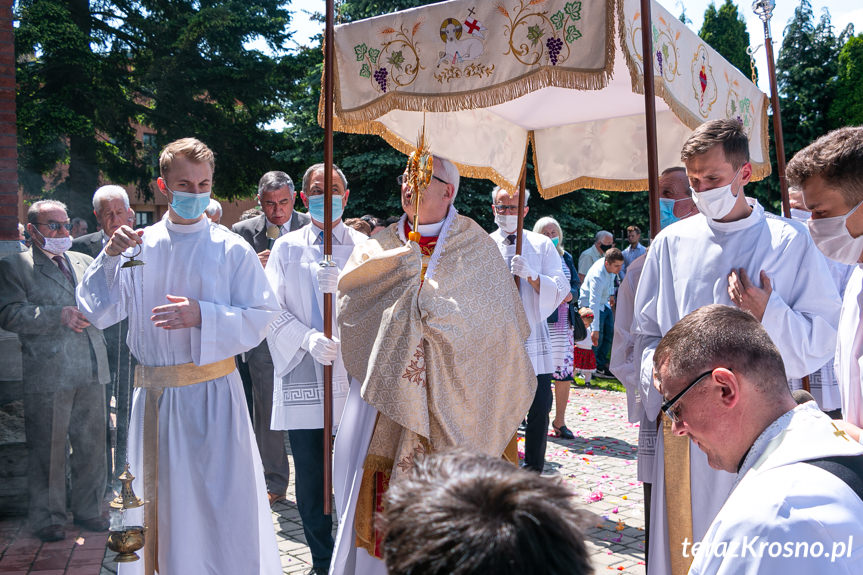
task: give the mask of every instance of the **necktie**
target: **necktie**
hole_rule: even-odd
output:
[[[509,234],[506,238],[507,241],[509,245],[514,245],[516,242],[516,234]]]
[[[59,255],[57,255],[52,258],[57,264],[60,270],[71,284],[75,287],[75,281],[73,276],[71,272],[67,266],[64,257]]]

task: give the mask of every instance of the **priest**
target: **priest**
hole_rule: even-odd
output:
[[[662,400],[653,386],[653,352],[661,337],[679,320],[698,307],[714,303],[738,306],[760,321],[780,351],[789,377],[801,377],[817,369],[834,353],[839,306],[839,297],[825,264],[800,223],[766,216],[761,204],[744,196],[744,186],[750,181],[749,142],[741,124],[735,120],[713,120],[699,126],[684,145],[680,156],[686,167],[693,200],[700,213],[663,229],[655,238],[646,257],[635,298],[633,328],[636,355],[641,357],[640,392],[647,419],[656,420]],[[703,452],[687,439],[672,437],[669,421],[665,418],[657,438],[657,457],[653,487],[648,574],[685,572],[691,559],[682,555],[682,540],[699,541],[730,491],[735,475],[711,469]]]
[[[128,449],[135,491],[145,499],[144,512],[139,508],[125,511],[125,524],[147,526],[144,561],[120,565],[120,573],[209,573],[279,574],[281,570],[261,463],[233,356],[259,344],[279,309],[255,252],[240,236],[210,222],[203,214],[209,201],[214,167],[214,154],[205,144],[191,137],[169,143],[160,155],[158,187],[170,204],[165,219],[137,232],[124,225],[115,232],[87,272],[77,291],[78,305],[93,325],[104,327],[129,317],[128,345],[138,361]],[[125,268],[120,264],[139,250],[140,265]]]
[[[335,445],[334,478],[339,526],[331,573],[372,575],[387,573],[380,551],[380,535],[375,528],[375,517],[382,509],[382,498],[390,482],[398,482],[413,467],[416,456],[454,446],[497,457],[503,454],[534,397],[536,378],[524,345],[530,331],[515,285],[495,243],[472,219],[459,215],[452,204],[458,191],[459,173],[450,161],[434,157],[425,191],[418,197],[413,186],[419,175],[411,170],[399,178],[404,215],[395,224],[356,247],[338,282],[338,319],[343,359],[352,382]],[[406,241],[411,231],[419,241]]]

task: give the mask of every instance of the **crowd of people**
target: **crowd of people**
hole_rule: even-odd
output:
[[[791,220],[771,214],[743,191],[752,176],[747,136],[738,122],[718,120],[698,126],[681,150],[682,165],[665,168],[660,177],[661,232],[645,247],[638,226],[627,227],[625,250],[603,229],[576,259],[564,249],[564,229],[550,216],[539,217],[532,231],[517,229],[531,208],[505,189],[492,189],[489,217],[497,228],[490,234],[455,209],[460,177],[453,162],[434,156],[429,184],[418,199],[409,173],[398,177],[403,214],[386,222],[377,217],[345,218],[350,194],[347,175],[333,165],[330,207],[325,205],[325,165],[308,167],[298,190],[286,172],[269,171],[258,181],[258,206],[228,228],[211,190],[216,165],[212,150],[194,138],[179,139],[162,149],[156,185],[170,205],[162,221],[137,230],[124,188],[107,184],[94,192],[93,209],[100,228],[92,233],[57,200],[39,200],[29,207],[22,252],[0,260],[0,327],[18,334],[22,345],[30,524],[42,541],[63,540],[68,507],[75,523],[94,531],[108,530],[103,496],[119,468],[109,440],[107,412],[125,402],[107,382],[135,378],[129,426],[126,459],[137,476],[133,485],[147,505],[126,512],[125,522],[149,527],[142,562],[121,565],[120,573],[281,573],[270,508],[286,495],[290,475],[285,436],[293,454],[297,504],[312,558],[311,574],[592,572],[572,494],[555,479],[543,476],[548,435],[573,439],[564,415],[573,378],[617,377],[626,388],[629,421],[639,424],[637,477],[644,483],[647,574],[808,572],[828,554],[836,572],[853,573],[863,561],[863,393],[860,374],[863,232],[863,128],[846,128],[826,135],[797,154],[787,168],[793,187]],[[338,529],[324,507],[324,368],[331,374],[335,444],[332,470]],[[325,212],[330,213],[332,255],[324,258]],[[516,445],[520,424],[525,438],[521,470]],[[791,392],[803,386],[813,393],[796,402]],[[325,335],[324,318],[332,314],[332,336]],[[72,485],[67,505],[66,465]],[[297,194],[306,211],[294,210]]]

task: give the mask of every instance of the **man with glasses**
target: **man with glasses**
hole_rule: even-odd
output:
[[[309,575],[324,575],[328,572],[333,551],[332,518],[323,513],[324,502],[323,481],[324,466],[323,365],[333,365],[332,383],[334,428],[338,427],[348,389],[348,379],[341,356],[337,325],[333,325],[333,338],[325,338],[323,331],[323,293],[335,293],[339,270],[343,268],[355,245],[368,239],[365,235],[343,224],[342,215],[350,194],[344,173],[334,165],[332,177],[332,251],[334,266],[322,266],[324,230],[324,164],[315,164],[307,169],[303,178],[301,198],[311,217],[311,223],[278,239],[274,244],[265,270],[282,311],[267,337],[275,371],[275,392],[272,396],[271,429],[288,432],[294,464],[296,497],[305,536],[310,548],[313,565]]]
[[[70,459],[71,490],[70,505],[76,524],[88,531],[106,531],[108,523],[102,515],[106,473],[105,443],[106,431],[106,411],[103,385],[110,381],[104,337],[76,307],[75,290],[92,260],[88,255],[67,251],[71,244],[71,227],[65,205],[58,201],[42,200],[34,203],[27,212],[27,228],[33,243],[31,249],[0,260],[0,327],[18,334],[22,346],[25,422],[28,459],[29,520],[38,537],[44,541],[59,541],[65,538],[66,508],[66,475],[67,437],[73,449]]]
[[[551,240],[544,235],[527,230],[522,231],[522,250],[520,255],[516,255],[516,233],[518,218],[518,197],[496,186],[492,193],[492,209],[498,229],[490,234],[511,271],[518,278],[520,298],[532,331],[525,344],[525,348],[532,362],[537,383],[535,396],[528,412],[525,430],[525,448],[524,467],[539,474],[544,469],[550,409],[552,405],[551,378],[556,367],[551,345],[550,334],[546,320],[570,294],[570,284],[564,274],[560,256]],[[528,212],[529,191],[525,190],[524,217]]]
[[[797,406],[788,388],[783,358],[762,324],[751,314],[734,307],[714,304],[699,308],[682,319],[664,335],[653,355],[654,385],[664,401],[660,409],[670,421],[673,434],[688,437],[700,447],[711,467],[734,475],[731,492],[700,542],[689,538],[679,550],[684,557],[695,558],[689,573],[700,575],[749,572],[770,575],[823,572],[857,574],[863,559],[863,446],[849,439],[812,400]]]
[[[267,340],[263,339],[256,347],[237,357],[238,369],[243,377],[244,387],[250,395],[251,412],[256,441],[262,460],[270,505],[284,499],[289,481],[290,470],[285,443],[284,431],[270,428],[274,386],[273,363]],[[232,226],[232,231],[240,235],[256,252],[262,265],[266,265],[276,239],[309,223],[309,215],[294,211],[295,193],[293,181],[285,172],[271,171],[264,174],[259,181],[257,198],[264,213],[256,217],[238,222]]]
[[[416,194],[406,179],[400,178],[403,214],[399,221],[356,247],[338,282],[338,315],[341,349],[348,374],[356,380],[351,384],[336,440],[334,456],[334,483],[339,523],[332,573],[374,575],[387,573],[381,557],[381,535],[375,521],[388,486],[400,481],[412,470],[416,456],[456,446],[499,458],[513,441],[519,423],[535,395],[535,376],[524,345],[530,331],[512,276],[488,234],[470,218],[459,215],[453,205],[458,189],[460,174],[450,161],[434,157],[432,177],[419,202],[418,226],[414,229]],[[412,230],[420,235],[418,241],[406,241]],[[518,456],[513,448],[508,457],[515,463]],[[553,252],[559,269],[561,259]]]
[[[700,213],[664,228],[653,241],[646,256],[635,299],[633,326],[635,357],[641,357],[640,397],[648,420],[657,421],[661,399],[652,384],[653,351],[659,341],[682,317],[699,307],[715,303],[733,305],[752,314],[763,325],[782,355],[789,377],[800,377],[817,369],[834,353],[839,297],[822,257],[799,223],[768,216],[758,202],[744,197],[744,187],[752,178],[748,137],[737,120],[714,120],[699,126],[683,146],[681,156],[690,182],[692,198]],[[705,454],[695,444],[674,436],[667,418],[660,425],[656,447],[656,464],[652,495],[648,574],[685,571],[690,559],[681,555],[680,540],[700,540],[730,491],[735,476],[710,468]],[[664,486],[672,477],[676,488]]]

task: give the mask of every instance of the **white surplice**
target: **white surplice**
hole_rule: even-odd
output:
[[[633,327],[636,355],[641,357],[640,395],[647,418],[656,419],[663,398],[652,386],[653,353],[661,337],[680,319],[701,306],[715,303],[733,305],[727,293],[728,275],[734,269],[743,268],[755,285],[760,285],[760,273],[763,269],[770,278],[773,288],[761,323],[781,352],[788,377],[802,377],[823,365],[834,353],[839,306],[839,297],[823,259],[802,224],[767,216],[759,204],[753,200],[751,215],[738,221],[723,223],[708,219],[699,214],[670,225],[657,235],[646,257],[635,300]],[[696,541],[701,539],[730,491],[735,475],[709,468],[706,457],[694,444],[690,444],[690,465],[693,536]],[[649,575],[667,573],[669,568],[662,455],[662,433],[657,435],[655,480],[652,494]]]
[[[834,367],[840,390],[843,418],[859,427],[863,427],[863,266],[857,265],[846,287],[842,305]]]
[[[854,575],[860,573],[863,562],[863,501],[841,478],[804,461],[831,456],[861,456],[863,447],[835,433],[836,429],[829,418],[811,400],[782,415],[762,432],[745,457],[732,492],[712,523],[698,551],[689,573],[693,575],[803,575],[815,573]]]
[[[128,343],[131,352],[144,366],[167,366],[191,363],[203,365],[223,360],[256,346],[265,336],[268,324],[278,315],[278,306],[257,256],[243,239],[203,218],[192,225],[177,225],[165,219],[145,229],[140,258],[146,265],[121,269],[124,258],[100,253],[77,288],[78,306],[93,324],[101,329],[129,317]],[[231,574],[278,574],[281,568],[260,456],[255,442],[239,374],[235,371],[224,377],[188,386],[165,389],[159,401],[159,482],[158,503],[159,563],[162,573]],[[167,294],[198,300],[201,313],[201,327],[172,330],[156,328],[150,318],[153,308],[168,303]],[[143,484],[142,432],[145,390],[136,388],[131,416],[128,451],[136,494],[145,498]],[[125,511],[125,525],[142,525],[143,508]],[[120,574],[143,573],[143,561],[120,565]],[[153,525],[147,535],[153,536]]]
[[[637,457],[637,480],[647,483],[654,483],[654,473],[656,453],[657,421],[648,418],[641,399],[640,386],[640,372],[641,356],[635,354],[635,339],[631,331],[634,312],[635,295],[646,256],[642,255],[634,260],[628,267],[628,272],[620,284],[616,299],[614,336],[608,369],[619,379],[626,389],[628,419],[630,423],[639,423],[639,429]]]
[[[313,329],[323,332],[323,295],[318,286],[317,272],[323,257],[322,230],[310,223],[303,227],[280,237],[274,244],[266,268],[266,273],[282,311],[277,320],[271,324],[267,338],[274,365],[274,390],[271,429],[323,429],[323,368],[301,345],[308,330]],[[355,245],[366,240],[367,236],[339,222],[333,229],[332,259],[342,269],[350,256]],[[333,425],[338,426],[348,390],[348,378],[340,352],[333,366]],[[332,332],[334,338],[338,338],[334,296]]]
[[[536,374],[552,374],[555,370],[554,360],[548,326],[546,319],[560,304],[570,291],[570,285],[562,269],[562,259],[554,245],[548,237],[528,230],[523,230],[521,255],[533,270],[538,273],[540,288],[539,293],[523,278],[519,278],[519,292],[526,315],[531,328],[531,333],[525,343],[525,348],[531,360]],[[498,229],[489,235],[496,243],[508,266],[515,254],[515,246],[508,243],[506,234]]]

